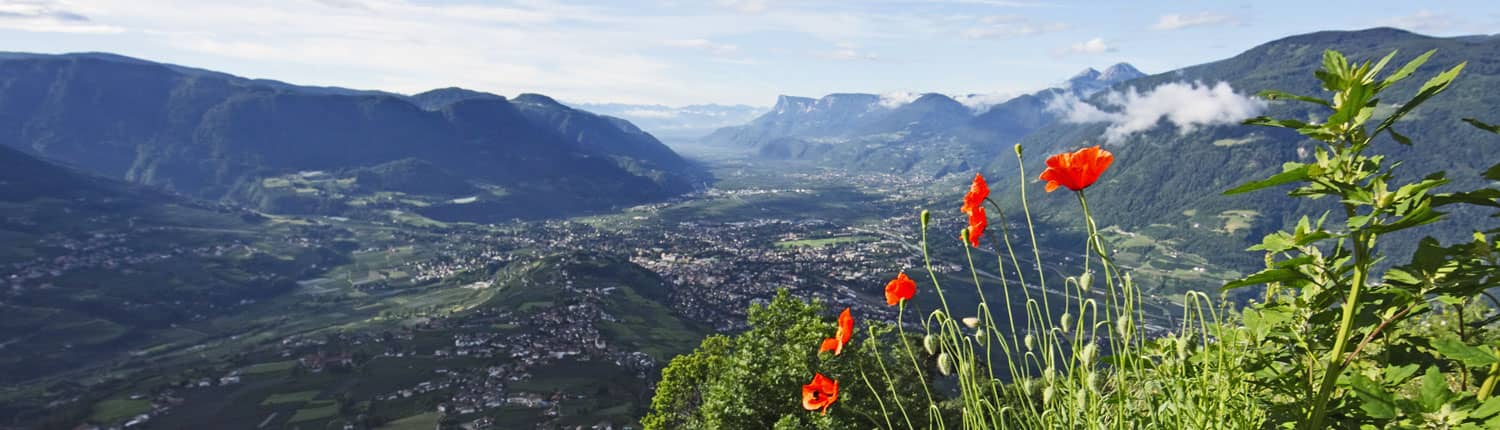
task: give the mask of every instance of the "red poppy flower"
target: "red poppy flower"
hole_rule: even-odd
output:
[[[968,240],[973,247],[978,247],[980,238],[987,226],[987,216],[984,208],[980,206],[970,213],[969,220],[969,225],[967,230],[968,234]]]
[[[916,290],[916,285],[904,272],[900,272],[897,277],[890,281],[885,287],[885,294],[888,305],[896,305],[901,302],[911,299],[914,295]]]
[[[1091,186],[1113,161],[1113,154],[1096,146],[1081,149],[1076,152],[1056,154],[1046,160],[1047,168],[1041,174],[1039,179],[1047,182],[1046,191],[1050,192],[1062,185],[1074,191],[1078,191]]]
[[[979,208],[988,196],[990,191],[982,175],[976,173],[976,175],[971,184],[971,188],[965,196],[963,205],[961,211],[966,214],[971,214],[975,208]]]
[[[844,346],[848,344],[852,339],[854,324],[850,309],[846,308],[840,315],[838,319],[838,328],[835,337],[831,338],[825,339],[820,347],[819,352],[828,351],[833,351],[835,355],[840,355]]]
[[[828,407],[832,405],[836,400],[838,396],[838,386],[837,382],[824,376],[820,373],[817,373],[809,384],[803,385],[802,390],[803,401],[802,402],[804,408],[810,411],[822,409],[822,413],[826,415]]]

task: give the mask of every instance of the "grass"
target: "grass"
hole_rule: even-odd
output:
[[[782,249],[802,247],[808,247],[815,248],[841,244],[868,242],[878,240],[875,236],[857,235],[855,236],[846,236],[826,238],[793,240],[777,242],[775,246]]]
[[[1254,142],[1260,140],[1259,136],[1252,135],[1241,138],[1228,138],[1215,140],[1212,144],[1219,147],[1225,147],[1236,146]]]
[[[435,412],[429,412],[403,418],[388,423],[378,428],[381,430],[430,430],[436,427],[441,420],[441,415]]]
[[[1218,217],[1224,221],[1223,231],[1230,234],[1233,234],[1241,230],[1247,230],[1252,226],[1252,222],[1261,215],[1259,212],[1254,210],[1228,210],[1220,213]]]
[[[100,423],[114,423],[126,420],[137,415],[150,411],[151,405],[150,401],[143,399],[110,399],[94,404],[89,420]]]
[[[260,404],[264,406],[270,406],[295,403],[307,403],[319,395],[320,390],[310,390],[297,392],[273,394],[267,398]]]
[[[307,407],[300,409],[286,422],[290,424],[327,419],[337,416],[339,412],[339,405],[336,401],[330,400],[311,402]]]
[[[255,364],[244,369],[244,373],[248,375],[259,375],[289,371],[297,365],[296,361],[290,360],[285,361],[273,362]]]

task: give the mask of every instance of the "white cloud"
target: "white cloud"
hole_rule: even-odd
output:
[[[896,108],[910,103],[921,97],[924,94],[915,92],[890,92],[881,94],[880,105],[887,108]]]
[[[1151,129],[1164,120],[1176,126],[1181,134],[1205,126],[1236,123],[1259,114],[1267,107],[1264,100],[1235,93],[1228,83],[1222,82],[1212,85],[1198,83],[1176,82],[1165,84],[1142,93],[1133,88],[1123,92],[1113,91],[1104,95],[1104,105],[1113,109],[1107,111],[1069,95],[1059,96],[1049,101],[1047,109],[1060,115],[1064,121],[1076,123],[1105,122],[1109,124],[1104,135],[1109,142],[1117,142],[1131,134]]]
[[[48,2],[17,0],[0,0],[0,28],[32,32],[51,33],[106,34],[119,33],[125,30],[119,27],[94,23],[85,13],[75,8],[68,2]]]
[[[1438,33],[1450,31],[1462,26],[1462,21],[1449,14],[1429,11],[1424,9],[1419,11],[1414,14],[1392,18],[1384,21],[1382,25],[1394,27],[1424,33]]]
[[[738,45],[717,43],[704,39],[677,39],[664,42],[665,45],[673,47],[696,49],[711,53],[717,55],[728,55],[738,52]]]
[[[739,12],[753,14],[765,12],[769,7],[769,0],[719,0],[718,5],[725,7],[730,8]]]
[[[821,58],[840,61],[872,61],[880,59],[878,55],[859,49],[859,46],[848,42],[837,43],[834,50],[818,53],[817,55]]]
[[[1172,14],[1162,15],[1155,24],[1149,27],[1154,30],[1174,30],[1192,27],[1225,23],[1232,21],[1231,17],[1210,12],[1203,12],[1194,14]]]
[[[966,29],[961,33],[963,37],[971,39],[1000,39],[1020,37],[1065,30],[1069,28],[1067,24],[1058,22],[1048,23],[1038,23],[1018,15],[991,15],[979,19],[977,25]]]
[[[1107,44],[1102,38],[1096,37],[1087,41],[1076,43],[1059,51],[1058,54],[1100,54],[1108,52],[1113,52],[1117,49]]]
[[[1019,92],[1009,91],[978,94],[955,95],[950,97],[969,108],[976,114],[981,114],[987,111],[992,107],[1010,100],[1019,95]]]

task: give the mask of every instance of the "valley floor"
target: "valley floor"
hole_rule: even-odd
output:
[[[91,352],[100,356],[68,371],[25,372],[29,363],[4,363],[12,375],[26,375],[0,389],[0,426],[149,423],[154,428],[431,428],[435,424],[516,428],[635,423],[649,402],[652,385],[668,359],[695,347],[704,334],[741,329],[746,308],[784,288],[835,307],[852,306],[867,318],[894,319],[894,312],[883,304],[881,286],[898,271],[923,272],[917,218],[922,208],[932,208],[935,268],[960,308],[973,305],[972,280],[956,237],[962,218],[955,207],[961,184],[878,174],[856,175],[794,164],[708,156],[718,182],[707,190],[670,201],[577,218],[492,224],[444,223],[409,213],[390,213],[389,218],[273,217],[279,223],[313,226],[336,234],[282,238],[308,247],[332,247],[332,236],[354,244],[345,263],[319,269],[286,293],[216,309],[168,327],[133,329]],[[1160,304],[1185,288],[1212,288],[1234,275],[1141,233],[1111,232],[1125,265],[1158,270],[1147,289]],[[1081,250],[1047,246],[1051,243],[1079,243],[1071,231],[1042,228],[1043,262],[1060,276],[1078,271],[1071,266]],[[998,277],[1016,273],[979,272],[987,288],[998,288]],[[0,346],[26,341],[26,334],[6,332]],[[981,250],[975,260],[996,262],[993,251]],[[914,305],[931,309],[930,295]]]

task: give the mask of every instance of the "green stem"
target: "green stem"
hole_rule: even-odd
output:
[[[894,426],[889,419],[890,415],[884,403],[878,390],[872,384],[863,367],[863,363],[860,363],[860,375],[863,381],[874,397],[881,411],[881,415],[886,424],[886,428],[894,430]],[[876,349],[874,354],[880,354],[880,350]]]
[[[1336,385],[1337,379],[1345,368],[1342,361],[1348,342],[1347,342],[1353,323],[1353,319],[1359,304],[1359,295],[1362,285],[1367,281],[1369,269],[1369,254],[1367,233],[1363,231],[1352,232],[1353,240],[1355,264],[1353,277],[1347,298],[1343,305],[1342,315],[1334,346],[1328,357],[1327,369],[1313,400],[1312,408],[1304,428],[1309,430],[1322,429],[1326,413],[1327,403]],[[1351,217],[1354,213],[1352,207],[1347,210]]]
[[[1483,402],[1491,395],[1496,385],[1498,379],[1500,379],[1500,363],[1495,363],[1490,366],[1487,379],[1484,381],[1477,394],[1477,400]]]
[[[882,355],[877,346],[875,353],[878,365],[879,365],[886,380],[893,397],[893,401],[901,413],[909,428],[914,428],[911,423],[908,414],[901,401],[900,395],[895,388],[895,381],[891,376],[884,362]],[[877,339],[872,325],[868,330],[871,340]],[[921,373],[919,368],[918,377],[920,378]],[[897,322],[898,328],[900,324],[899,318]],[[926,388],[925,381],[923,383],[924,390]]]

